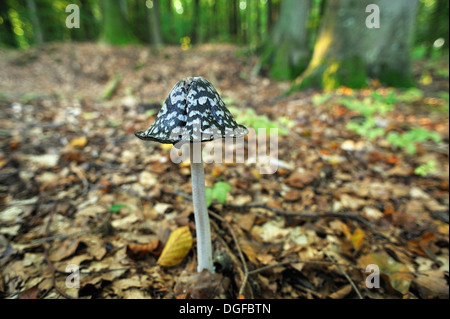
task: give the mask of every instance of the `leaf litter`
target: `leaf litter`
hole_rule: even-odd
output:
[[[236,54],[238,48],[228,45],[200,46],[185,52],[170,46],[155,55],[143,47],[117,48],[85,44],[48,44],[34,60],[20,66],[10,62],[21,52],[12,52],[0,60],[0,66],[5,74],[16,74],[0,79],[1,106],[0,159],[0,297],[8,298],[334,298],[448,298],[449,251],[448,202],[448,114],[438,109],[449,102],[432,94],[438,87],[423,87],[424,96],[376,86],[358,91],[345,88],[326,93],[305,91],[282,97],[289,84],[251,75],[254,60]],[[134,132],[147,127],[152,122],[171,86],[180,79],[191,75],[207,77],[219,91],[236,117],[260,126],[280,128],[277,158],[270,159],[279,169],[273,174],[263,174],[259,163],[227,164],[206,164],[206,186],[217,191],[211,198],[212,234],[217,274],[195,273],[195,227],[192,208],[189,163],[173,164],[170,159],[170,148],[153,143],[143,143],[134,137]],[[391,144],[388,132],[405,133],[417,127],[438,132],[439,138],[411,143],[406,137]],[[373,127],[346,123],[374,114],[358,107],[368,104],[372,98],[380,111]],[[380,269],[380,288],[370,290],[366,285],[366,266],[375,263]],[[76,289],[65,286],[69,264],[80,268],[80,287]],[[428,170],[422,175],[413,173],[422,165]],[[137,60],[146,60],[142,68],[133,68]],[[81,67],[76,74],[71,67],[73,62]],[[438,89],[448,88],[448,78]],[[228,185],[225,190],[213,185]]]

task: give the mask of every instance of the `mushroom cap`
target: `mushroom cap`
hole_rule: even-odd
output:
[[[237,124],[232,115],[226,107],[220,96],[210,82],[201,77],[190,77],[181,80],[174,86],[157,116],[155,122],[145,131],[139,131],[134,134],[139,138],[145,140],[151,140],[167,144],[175,144],[181,142],[202,142],[209,141],[220,138],[239,138],[248,134],[248,130],[245,126]]]

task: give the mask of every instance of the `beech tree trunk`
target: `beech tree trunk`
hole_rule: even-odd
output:
[[[100,3],[102,8],[103,18],[101,29],[101,40],[107,43],[115,45],[122,45],[135,42],[136,41],[126,20],[122,13],[120,1],[116,0],[102,0]]]
[[[44,42],[44,37],[42,32],[40,20],[38,15],[38,11],[34,0],[27,0],[26,2],[28,10],[30,15],[30,19],[33,26],[33,32],[35,40],[35,41],[38,46],[43,44]]]
[[[310,1],[306,0],[284,0],[281,5],[279,18],[273,28],[270,39],[266,44],[262,59],[262,65],[270,68],[270,76],[282,80],[288,80],[296,77],[306,68],[310,54],[308,47],[307,24],[310,8]]]
[[[410,60],[410,51],[412,34],[418,0],[327,0],[326,7],[320,31],[315,44],[313,56],[307,69],[295,82],[294,89],[309,86],[330,89],[342,86],[357,88],[366,86],[368,78],[375,78],[385,84],[395,86],[409,86],[413,84],[411,75]],[[375,10],[366,12],[367,5],[375,4],[379,9],[379,28],[368,26],[376,26]]]
[[[152,43],[155,47],[159,47],[163,44],[162,42],[162,38],[160,24],[160,15],[159,0],[153,0],[153,8],[151,8],[149,13],[150,15],[150,21],[151,35]]]

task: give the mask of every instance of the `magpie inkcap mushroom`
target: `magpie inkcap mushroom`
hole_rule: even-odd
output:
[[[208,212],[206,204],[204,171],[201,150],[193,146],[196,144],[221,138],[241,138],[249,133],[245,126],[237,124],[220,96],[210,82],[201,77],[189,77],[180,81],[173,87],[168,96],[154,123],[145,131],[136,132],[135,134],[138,138],[168,144],[173,144],[178,147],[185,143],[190,143],[191,174],[192,184],[192,194],[196,227],[198,272],[205,269],[213,273],[212,250]]]

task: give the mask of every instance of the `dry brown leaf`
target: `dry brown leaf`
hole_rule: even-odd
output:
[[[34,286],[24,291],[18,298],[19,299],[37,299],[37,296],[39,292],[39,290],[38,286]]]
[[[282,197],[287,201],[295,201],[299,200],[302,196],[301,192],[298,191],[294,189],[289,191]]]
[[[158,256],[161,254],[162,248],[162,243],[158,240],[155,241],[147,244],[128,244],[126,250],[126,254],[129,258],[134,259],[140,259],[149,254],[154,254],[152,255]]]
[[[79,244],[80,240],[75,238],[73,239],[69,239],[65,240],[60,244],[55,249],[50,252],[50,259],[53,261],[60,261],[74,254]]]
[[[449,299],[449,286],[446,279],[443,271],[439,270],[431,270],[424,273],[419,273],[413,281],[413,285],[417,290],[422,298],[440,298]]]
[[[297,172],[292,173],[286,180],[285,178],[285,184],[292,187],[301,188],[311,183],[315,180],[316,176],[317,175],[309,172],[303,173]]]
[[[249,232],[254,224],[256,217],[256,215],[252,213],[247,213],[240,218],[237,224],[239,227],[248,232]]]

